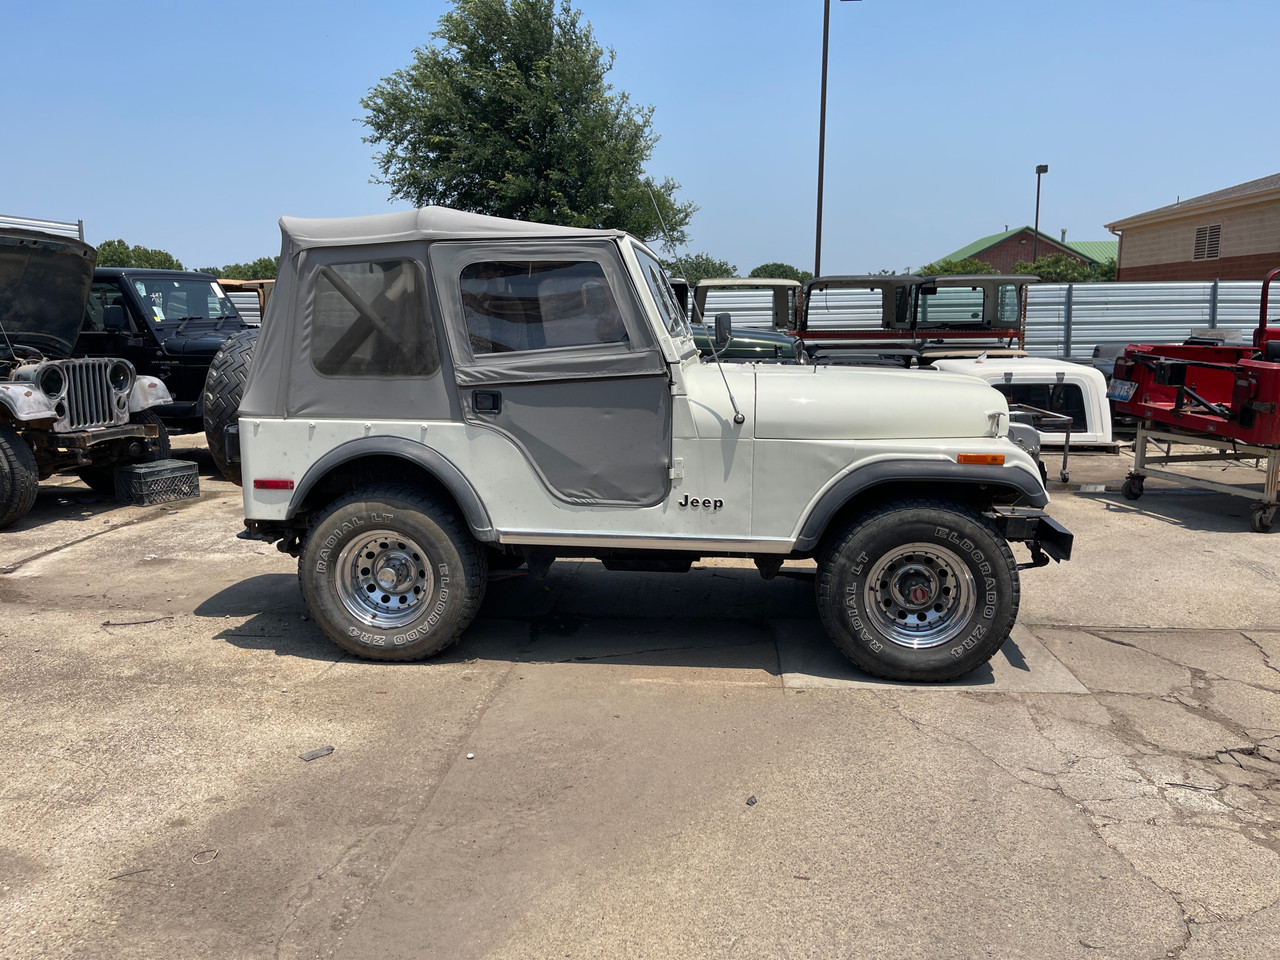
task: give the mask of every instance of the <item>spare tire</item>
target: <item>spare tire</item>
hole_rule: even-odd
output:
[[[203,421],[208,448],[217,467],[225,478],[238,485],[242,482],[240,463],[228,460],[224,431],[226,427],[237,422],[239,409],[258,333],[256,328],[242,332],[228,339],[215,356],[209,368],[203,393]]]

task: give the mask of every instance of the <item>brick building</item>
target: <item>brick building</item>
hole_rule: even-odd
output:
[[[1090,264],[1101,264],[1117,256],[1117,245],[1115,241],[1067,242],[1064,231],[1061,239],[1055,239],[1040,231],[1036,242],[1036,233],[1031,226],[1023,226],[980,239],[940,259],[959,261],[971,257],[986,263],[999,273],[1012,274],[1016,263],[1033,261],[1033,246],[1037,257],[1059,254]]]
[[[1269,270],[1280,266],[1280,174],[1276,174],[1106,224],[1107,229],[1120,236],[1117,279],[1123,281],[1208,280],[1261,280]]]

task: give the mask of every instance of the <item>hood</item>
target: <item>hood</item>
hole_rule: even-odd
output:
[[[7,229],[0,233],[0,322],[11,343],[36,349],[50,359],[70,356],[83,321],[97,255],[93,247],[76,239],[29,230]],[[0,351],[7,350],[0,336]]]
[[[994,413],[1004,414],[1000,427],[1002,432],[1008,425],[1008,407],[1004,396],[984,382],[970,376],[925,370],[885,370],[865,367],[758,365],[756,369],[756,438],[767,439],[835,440],[848,439],[878,440],[952,438],[993,436],[995,429]]]

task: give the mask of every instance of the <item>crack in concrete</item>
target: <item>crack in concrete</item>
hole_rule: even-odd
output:
[[[358,925],[367,906],[375,900],[375,894],[381,891],[388,875],[406,844],[421,825],[429,822],[426,813],[431,807],[443,785],[457,765],[465,762],[462,748],[468,740],[473,738],[488,711],[507,688],[519,664],[512,663],[488,692],[477,701],[474,707],[471,720],[451,743],[449,752],[453,758],[443,769],[439,777],[428,787],[415,815],[409,818],[407,827],[400,836],[394,838],[391,854],[380,864],[375,876],[363,885],[364,898],[344,928],[349,932]],[[275,960],[280,960],[280,948],[290,927],[307,901],[301,899],[289,924],[276,941]],[[345,935],[338,937],[339,944]]]
[[[1266,668],[1278,673],[1280,673],[1280,668],[1273,661],[1267,650],[1252,636],[1247,631],[1240,631],[1240,635],[1242,636],[1260,651],[1263,658],[1263,663]]]

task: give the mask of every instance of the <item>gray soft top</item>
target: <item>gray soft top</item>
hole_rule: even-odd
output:
[[[421,240],[468,239],[614,238],[625,236],[624,231],[577,228],[519,221],[471,213],[438,206],[429,206],[410,211],[346,218],[311,219],[282,217],[279,222],[287,244],[291,245],[294,252],[318,246],[359,245]]]
[[[762,289],[795,288],[801,287],[801,283],[795,280],[780,278],[705,278],[697,282],[696,287],[721,288]]]

